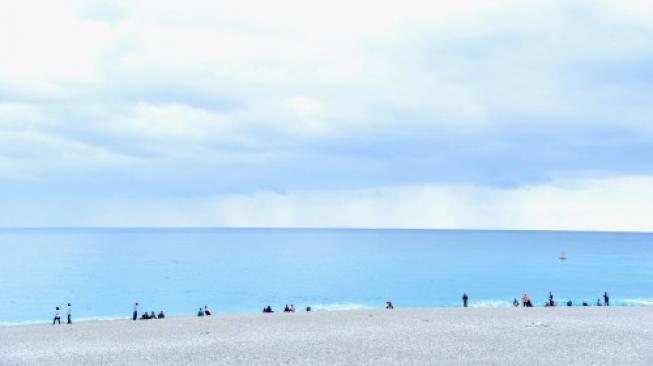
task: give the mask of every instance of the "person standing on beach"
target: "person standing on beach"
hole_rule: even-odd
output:
[[[138,310],[139,304],[137,301],[134,305],[133,310],[133,319],[134,321],[138,319]]]
[[[54,323],[57,322],[60,326],[60,308],[58,307],[56,307],[53,321],[52,325],[56,324]]]
[[[464,307],[468,307],[468,296],[465,292],[462,297],[463,305]]]
[[[72,324],[71,317],[72,314],[72,310],[71,303],[68,303],[67,308],[67,324]]]
[[[605,306],[609,306],[609,297],[607,293],[608,292],[604,292],[604,294],[603,294]]]

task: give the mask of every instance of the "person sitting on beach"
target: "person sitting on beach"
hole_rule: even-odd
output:
[[[154,312],[155,311],[151,311],[150,315],[150,319],[157,319],[157,317]]]
[[[600,298],[598,300],[597,298],[596,306],[603,306],[603,304]]]
[[[514,297],[513,303],[512,303],[514,307],[518,307],[519,305],[519,303],[517,299],[515,298]]]
[[[566,304],[568,307],[571,307],[573,304],[571,300],[568,300]]]
[[[200,307],[198,312],[197,315],[199,317],[200,317],[204,316],[204,312],[202,308]]]
[[[284,308],[284,312],[286,312],[286,313],[291,311],[289,306],[287,303]]]
[[[165,315],[163,311],[161,310],[157,317],[159,319],[164,319],[165,317]]]
[[[141,320],[146,320],[150,319],[150,317],[148,313],[146,312],[144,312],[141,317]]]
[[[210,316],[211,315],[211,311],[209,310],[208,306],[205,305],[204,309],[204,313],[206,316]]]
[[[583,305],[584,307],[589,305],[587,301],[583,301],[582,303],[582,307]]]
[[[394,308],[394,307],[391,301],[387,301],[386,303],[386,307],[385,308],[389,310],[395,309]]]
[[[306,309],[307,312],[310,312],[312,310],[311,306],[307,306]]]
[[[295,312],[295,309],[294,304],[291,304],[290,307],[290,312]]]
[[[269,305],[265,307],[264,307],[262,312],[265,313],[271,313],[273,312],[270,306]]]

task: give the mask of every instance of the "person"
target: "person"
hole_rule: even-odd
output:
[[[549,301],[548,306],[552,306],[551,307],[555,306],[554,298],[551,292],[549,292]]]
[[[134,321],[137,320],[138,316],[138,310],[139,304],[137,301],[134,305],[133,310],[133,319]]]
[[[67,306],[67,324],[72,324],[71,320],[72,310],[71,303],[68,303]]]
[[[530,299],[527,294],[524,294],[522,297],[522,301],[523,307],[532,307],[532,303],[531,303]]]
[[[513,306],[516,307],[520,306],[519,305],[519,303],[517,299],[515,297],[513,301]]]
[[[571,300],[568,300],[566,304],[568,307],[571,307],[573,304]]]
[[[211,311],[209,309],[207,305],[205,305],[204,309],[204,313],[206,316],[210,316],[211,315]]]
[[[198,311],[197,316],[200,317],[204,316],[204,312],[202,308],[200,307]]]
[[[307,306],[306,309],[307,312],[310,312],[312,310],[311,306]]]
[[[589,305],[587,301],[585,299],[582,303],[582,307],[583,305],[584,307]]]
[[[609,297],[607,293],[608,292],[604,292],[604,294],[603,294],[605,306],[609,306]]]
[[[149,314],[146,312],[144,312],[141,317],[141,320],[149,320],[150,318]]]
[[[394,307],[391,301],[387,301],[386,304],[386,309],[390,310],[394,309]]]
[[[465,292],[462,297],[463,305],[464,307],[468,307],[468,296]]]
[[[290,307],[290,312],[295,312],[295,309],[294,304],[291,304]]]
[[[154,312],[155,311],[151,311],[150,315],[149,316],[150,319],[157,319],[157,317]]]
[[[597,298],[596,306],[603,306],[603,302],[602,304],[600,297],[598,300]]]
[[[159,319],[164,319],[165,317],[165,315],[163,311],[161,310],[157,317]]]
[[[269,306],[263,308],[263,313],[273,313],[273,311],[271,307],[272,306],[267,305]]]
[[[53,321],[52,325],[56,324],[54,323],[57,322],[58,324],[62,324],[60,322],[60,308],[58,307],[56,307]]]
[[[284,312],[286,312],[286,313],[291,311],[289,306],[287,303],[284,308]]]

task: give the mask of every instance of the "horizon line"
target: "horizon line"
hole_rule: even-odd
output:
[[[418,228],[386,227],[289,227],[239,226],[19,226],[15,227],[5,226],[0,226],[0,230],[97,230],[101,229],[104,230],[354,230],[367,231],[376,230],[399,231],[473,231],[488,232],[492,231],[523,232],[562,232],[607,233],[640,234],[652,234],[653,230],[643,230],[639,231],[627,230],[599,230],[577,229],[536,229],[476,228]]]

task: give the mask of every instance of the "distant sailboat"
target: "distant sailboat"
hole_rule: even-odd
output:
[[[560,254],[559,259],[562,260],[567,260],[567,255],[565,251],[561,251]]]

